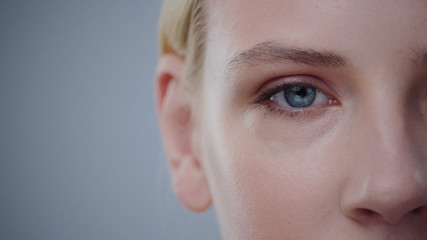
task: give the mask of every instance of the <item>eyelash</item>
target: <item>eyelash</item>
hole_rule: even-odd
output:
[[[270,100],[274,95],[286,90],[287,89],[292,87],[301,86],[312,88],[314,88],[324,94],[330,98],[328,105],[339,105],[338,100],[333,97],[329,94],[324,92],[321,88],[312,83],[304,81],[299,81],[295,82],[285,82],[275,87],[261,91],[261,93],[254,99],[253,103],[259,106],[265,107],[266,109],[272,113],[278,114],[280,115],[284,114],[288,117],[293,117],[310,115],[312,113],[316,110],[319,110],[319,106],[317,105],[300,108],[295,108],[281,107],[277,106],[278,104]],[[319,104],[321,106],[325,104]]]

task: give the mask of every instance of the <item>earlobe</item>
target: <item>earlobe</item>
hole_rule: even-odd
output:
[[[197,212],[201,212],[207,209],[211,204],[211,197],[208,184],[207,185],[206,177],[199,164],[197,159],[192,159],[190,155],[187,159],[182,159],[178,167],[174,169],[171,169],[172,175],[172,186],[175,194],[182,204],[191,210]]]
[[[182,69],[183,60],[172,54],[167,54],[160,57],[156,74],[156,101],[158,117],[164,146],[172,179],[172,186],[175,194],[182,204],[191,210],[198,212],[205,210],[211,205],[211,196],[205,174],[199,162],[198,156],[194,150],[193,140],[195,128],[191,118],[191,103],[183,88]]]

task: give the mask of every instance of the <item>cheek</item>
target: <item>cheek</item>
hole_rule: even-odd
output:
[[[214,102],[206,108],[203,131],[204,160],[216,208],[223,232],[231,239],[274,239],[285,235],[300,239],[323,230],[325,222],[331,223],[335,220],[324,221],[338,214],[330,214],[338,209],[331,207],[338,205],[341,173],[338,168],[325,165],[326,160],[330,158],[330,152],[326,151],[330,142],[330,138],[317,136],[315,144],[301,144],[305,139],[292,132],[292,126],[278,128],[278,124],[273,122],[266,124],[263,119],[248,115],[242,114],[236,109],[229,111],[219,100]],[[313,232],[306,231],[311,228]]]

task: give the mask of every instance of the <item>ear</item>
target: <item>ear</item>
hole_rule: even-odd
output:
[[[183,77],[182,72],[183,60],[175,55],[171,54],[165,54],[160,57],[158,64],[156,75],[156,97],[157,111],[163,142],[172,179],[172,186],[176,196],[184,206],[193,211],[200,212],[206,210],[211,204],[211,195],[205,174],[199,162],[198,156],[194,150],[193,140],[195,128],[191,118],[191,103],[187,94],[183,88]]]

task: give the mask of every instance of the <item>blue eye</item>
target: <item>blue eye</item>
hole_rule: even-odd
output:
[[[287,116],[292,117],[302,114],[301,116],[307,116],[307,114],[321,113],[319,110],[327,110],[334,106],[339,106],[340,104],[339,100],[332,95],[328,93],[334,93],[333,89],[331,88],[316,77],[305,75],[297,75],[299,76],[294,76],[279,78],[261,89],[260,93],[256,97],[252,102],[256,104],[264,107],[273,113],[285,113]],[[327,90],[326,93],[322,90]]]
[[[284,90],[286,91],[282,91],[284,95],[286,102],[291,106],[297,108],[307,107],[311,105],[314,101],[316,97],[317,93],[316,89],[311,87],[297,86],[293,87],[291,87]]]
[[[307,86],[301,85],[293,86],[285,87],[281,90],[271,96],[269,100],[278,104],[284,106],[292,108],[304,108],[309,107],[313,105],[324,104],[328,104],[331,102],[331,98],[327,95],[318,89],[314,87]]]

